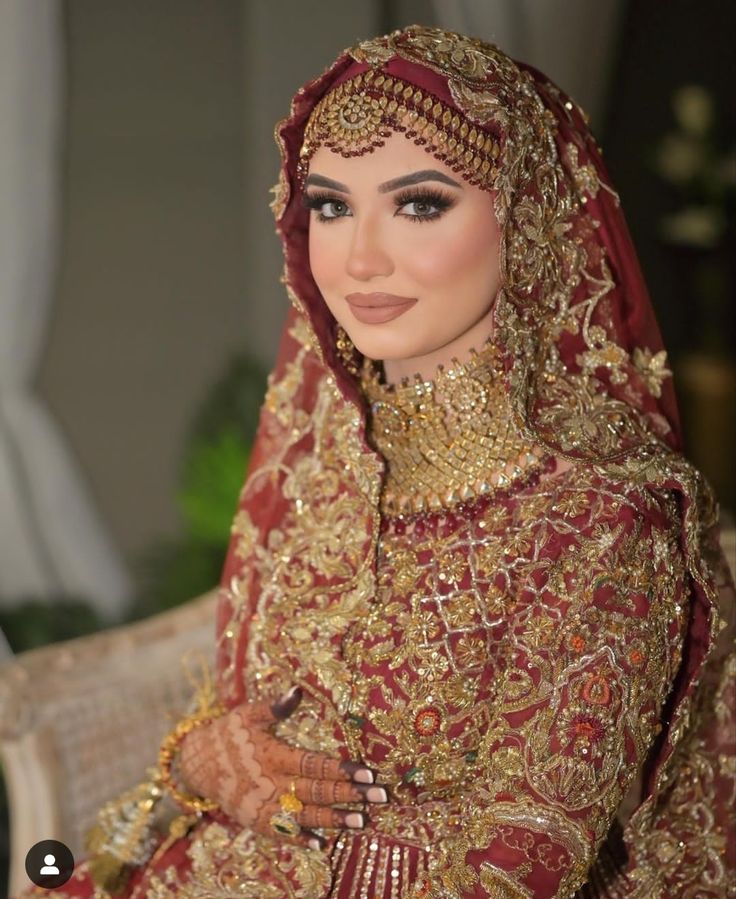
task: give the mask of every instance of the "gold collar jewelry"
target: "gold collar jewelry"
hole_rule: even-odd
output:
[[[367,358],[363,360],[360,376],[362,389],[370,404],[369,435],[387,462],[387,475],[381,499],[382,513],[391,516],[443,509],[509,487],[542,467],[544,451],[523,435],[515,422],[504,382],[500,356],[496,347],[489,339],[479,352],[471,348],[469,361],[461,363],[454,357],[450,368],[439,365],[434,381],[424,381],[418,373],[395,386],[381,383],[381,365]]]

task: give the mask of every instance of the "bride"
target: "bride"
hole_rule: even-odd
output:
[[[623,215],[583,112],[545,76],[485,43],[453,33],[414,26],[355,46],[295,95],[289,116],[276,127],[283,160],[273,208],[285,255],[285,282],[291,301],[235,523],[217,612],[217,663],[213,685],[203,684],[194,710],[165,741],[150,780],[102,809],[86,859],[56,896],[425,898],[429,897],[724,897],[736,867],[733,812],[736,771],[731,584],[717,542],[715,505],[705,481],[684,457],[670,371]],[[160,833],[166,801],[178,812]]]

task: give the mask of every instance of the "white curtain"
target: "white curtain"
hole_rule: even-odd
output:
[[[434,0],[433,6],[438,25],[495,43],[506,53],[537,68],[554,81],[590,114],[594,127],[602,114],[615,46],[624,6],[623,0]]]
[[[88,599],[107,619],[114,619],[130,595],[129,576],[93,506],[80,473],[53,419],[33,389],[34,370],[43,344],[45,325],[53,299],[58,244],[63,53],[60,0],[0,0],[0,604],[11,605],[27,597],[45,599],[65,594]]]

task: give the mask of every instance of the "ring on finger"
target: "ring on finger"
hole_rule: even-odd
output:
[[[295,836],[302,830],[295,816],[303,810],[304,806],[296,795],[296,783],[292,781],[290,785],[290,791],[279,795],[278,799],[281,810],[273,815],[270,820],[271,826],[279,832],[291,836]]]
[[[301,827],[292,813],[286,812],[282,810],[271,816],[270,823],[273,829],[279,833],[291,836],[297,836],[301,831]]]
[[[279,803],[282,811],[291,814],[297,814],[303,810],[304,805],[296,794],[296,783],[292,781],[288,792],[281,793],[278,798]]]

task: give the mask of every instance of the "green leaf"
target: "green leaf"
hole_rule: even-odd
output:
[[[189,537],[207,542],[227,545],[232,520],[237,504],[238,495],[242,486],[250,450],[244,438],[234,427],[230,425],[209,441],[196,443],[188,455],[178,499]]]

